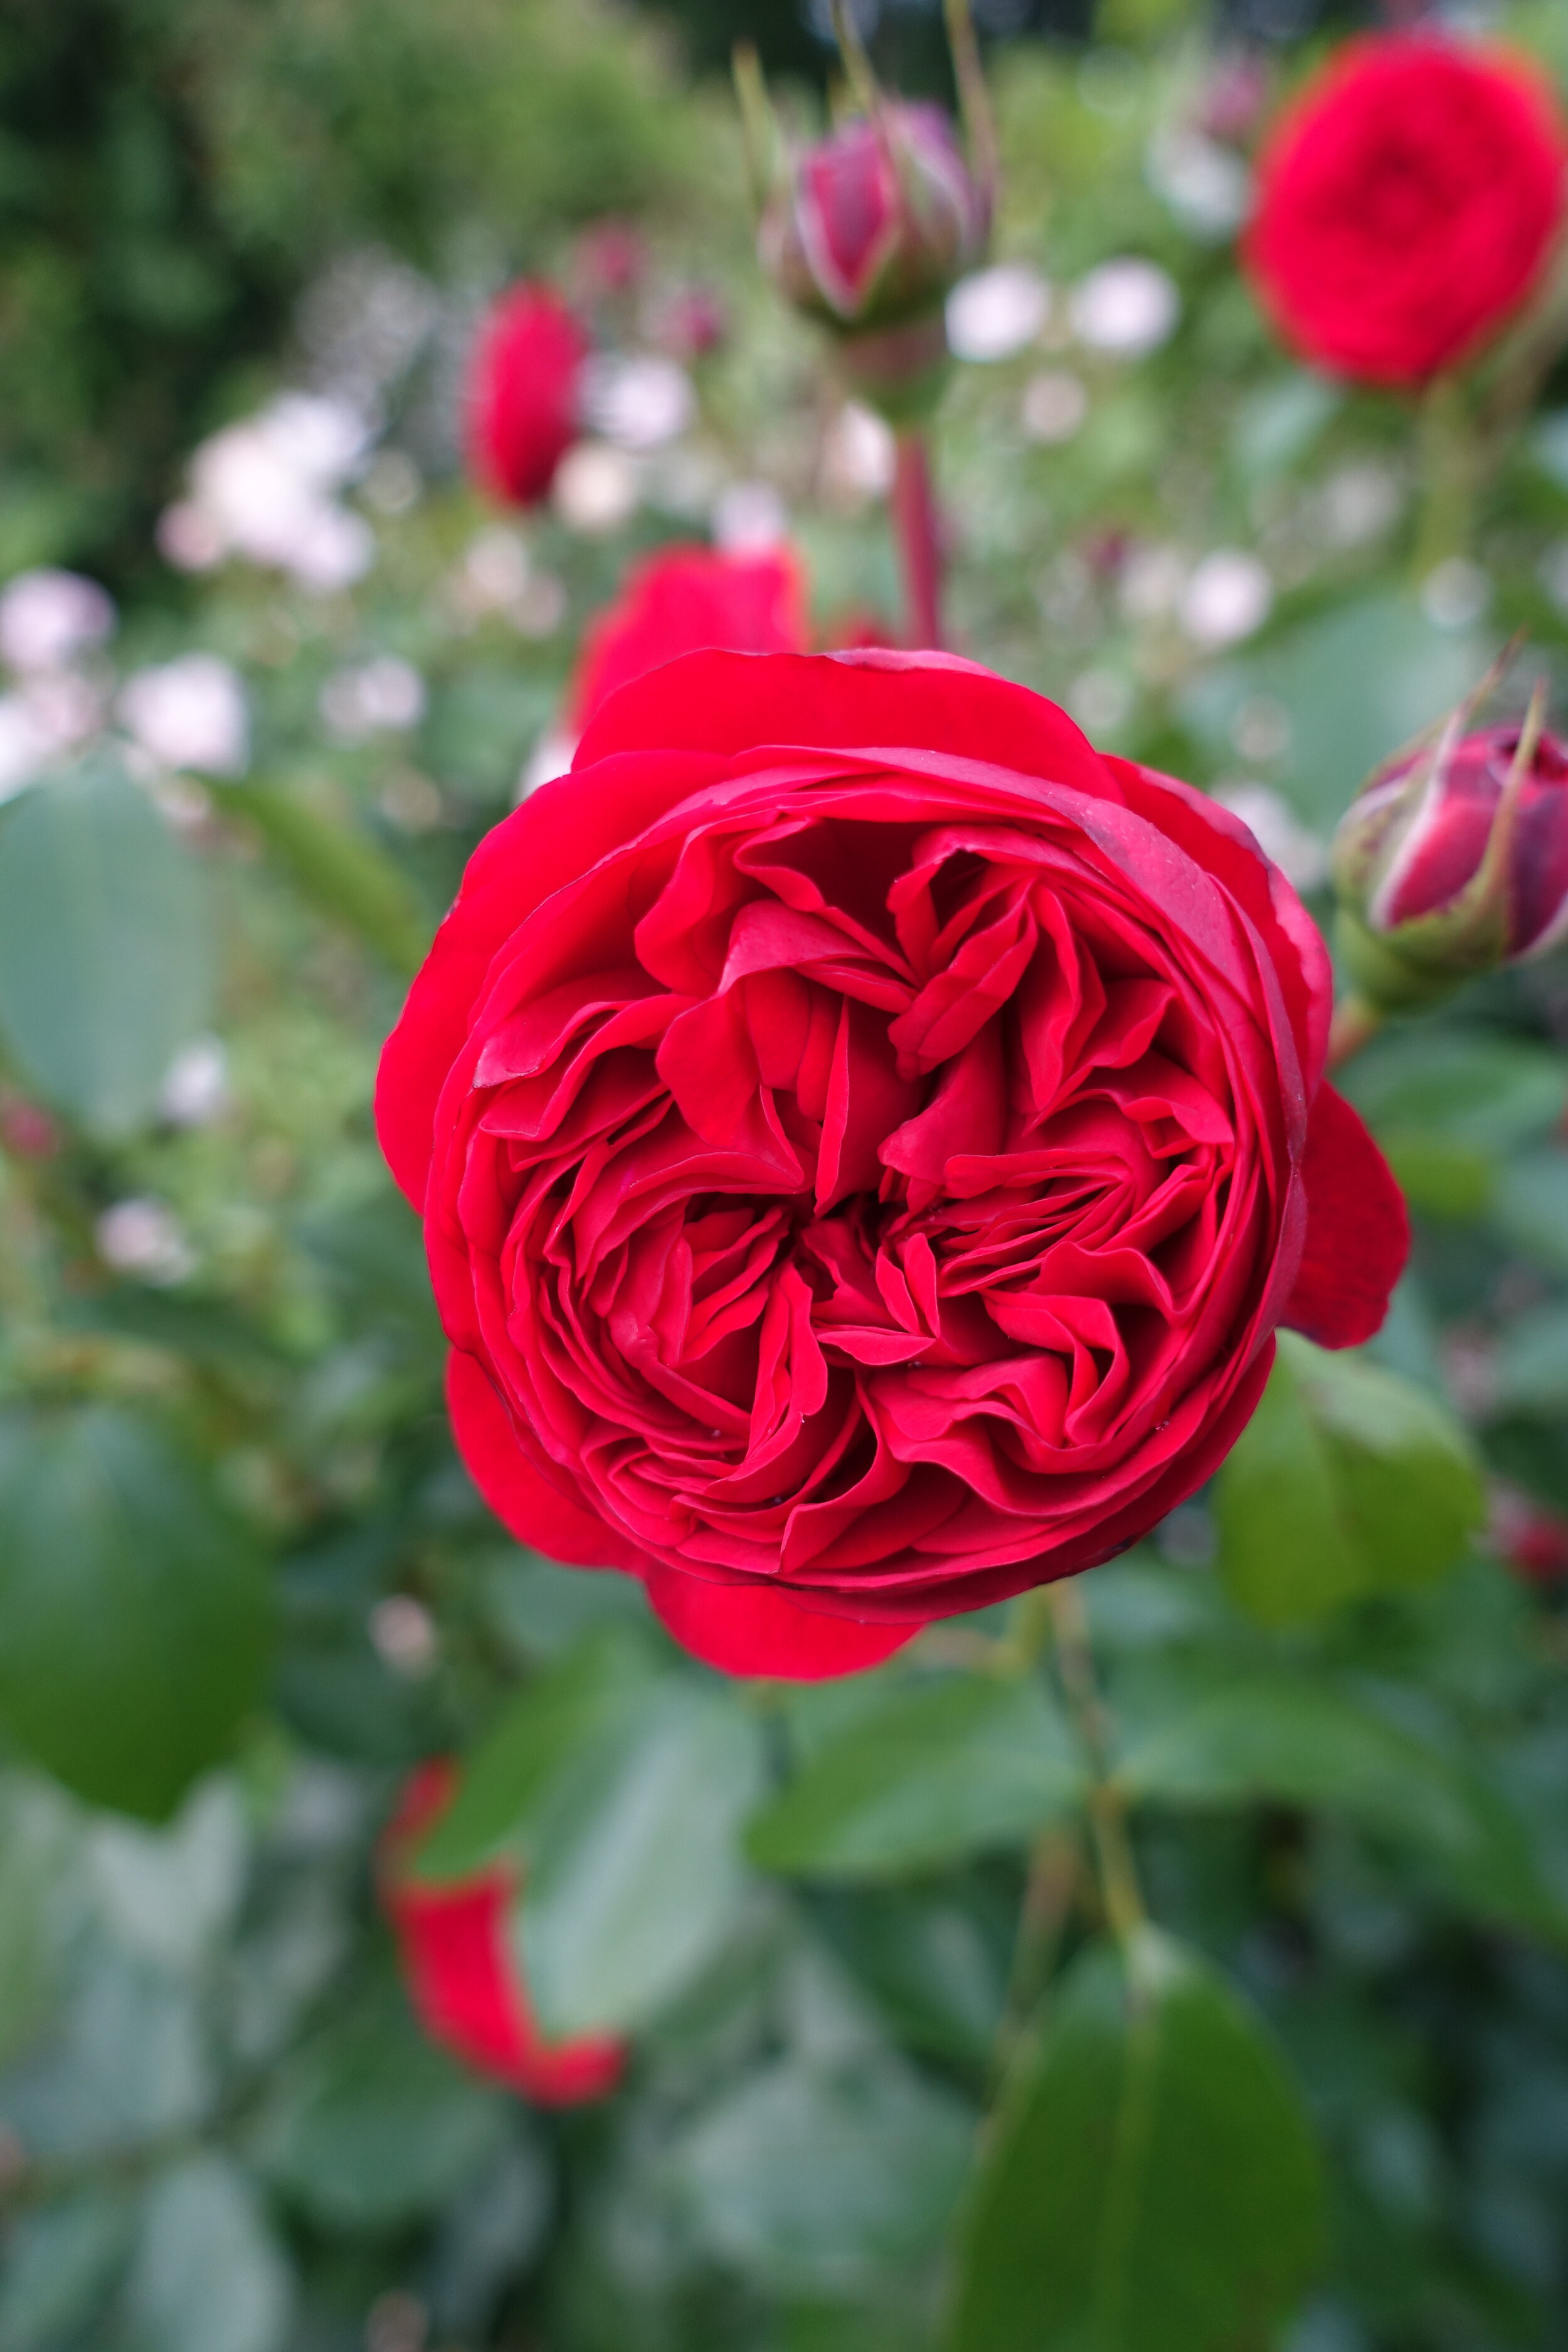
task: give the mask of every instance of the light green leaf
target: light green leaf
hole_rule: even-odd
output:
[[[558,1790],[577,1759],[615,1727],[649,1682],[652,1669],[633,1643],[611,1630],[587,1639],[535,1680],[510,1704],[465,1763],[458,1794],[415,1856],[413,1874],[428,1883],[460,1879],[504,1856],[521,1861],[531,1851],[540,1809]]]
[[[891,2059],[872,2058],[840,2072],[817,2071],[797,2063],[781,2063],[747,2081],[701,2115],[671,2155],[671,2177],[708,2252],[767,2292],[830,2295],[863,2293],[928,2263],[948,2223],[963,2183],[973,2138],[973,2118],[965,2107]]]
[[[1438,1139],[1456,1150],[1469,1150],[1490,1162],[1549,1133],[1568,1108],[1568,1067],[1560,1055],[1531,1041],[1476,1029],[1401,1024],[1383,1034],[1352,1059],[1337,1081],[1385,1144],[1409,1139]]]
[[[1460,1425],[1431,1392],[1365,1358],[1320,1349],[1296,1334],[1281,1332],[1276,1363],[1261,1404],[1218,1475],[1215,1500],[1222,1579],[1235,1601],[1262,1622],[1279,1625],[1310,1620],[1358,1594],[1428,1583],[1452,1565],[1485,1517],[1485,1496],[1472,1447]]]
[[[1501,1172],[1491,1202],[1491,1223],[1510,1244],[1557,1274],[1568,1274],[1568,1150],[1548,1144],[1509,1163]]]
[[[538,1808],[529,1837],[526,1886],[513,1915],[523,1974],[547,2033],[638,2027],[689,1983],[731,1932],[747,1895],[748,1875],[741,1846],[741,1826],[760,1785],[761,1760],[756,1726],[731,1691],[699,1691],[682,1677],[650,1690],[578,1752]]]
[[[1079,1961],[1050,2003],[1037,2035],[1015,2066],[981,2168],[963,2230],[949,2352],[1218,2352],[1270,2342],[1311,2278],[1323,2237],[1320,2164],[1298,2092],[1267,2032],[1208,1964],[1150,1928],[1125,1953],[1094,1948]]]
[[[139,2352],[281,2352],[289,2341],[293,2290],[289,2263],[266,2221],[250,2183],[230,2158],[211,2153],[194,2158],[156,2181],[148,2196],[128,2284],[126,2300],[129,2343]]]
[[[1568,1303],[1558,1300],[1527,1310],[1507,1327],[1500,1342],[1492,1369],[1492,1404],[1499,1413],[1516,1412],[1527,1417],[1554,1418],[1568,1410]]]
[[[1212,1692],[1136,1739],[1121,1758],[1116,1777],[1131,1801],[1178,1806],[1223,1806],[1271,1801],[1341,1812],[1363,1827],[1412,1848],[1437,1867],[1447,1884],[1471,1908],[1525,1927],[1560,1932],[1564,1923],[1538,1868],[1524,1828],[1502,1798],[1462,1762],[1390,1722],[1373,1707],[1321,1682],[1265,1673]]]
[[[85,2191],[19,2216],[8,2232],[0,2278],[0,2352],[52,2352],[89,2322],[125,2259],[132,2235],[132,2212],[130,2199],[121,2192],[100,2189]]]
[[[1044,1821],[1078,1802],[1083,1789],[1082,1767],[1066,1727],[1038,1682],[969,1675],[886,1685],[875,1708],[816,1750],[803,1770],[753,1818],[747,1841],[752,1858],[765,1868],[837,1878],[889,1876],[952,1860],[969,1852],[1028,1841]]]
[[[429,945],[432,927],[395,864],[372,838],[327,814],[297,790],[280,782],[215,783],[221,804],[250,819],[307,900],[355,933],[395,971],[405,977],[417,969]]]
[[[37,787],[0,815],[0,1025],[21,1069],[45,1097],[100,1136],[121,1136],[149,1119],[173,1055],[210,1024],[214,981],[212,931],[205,877],[144,793],[113,763],[100,757]]]
[[[0,1720],[18,1744],[76,1792],[94,1802],[157,1820],[168,1814],[196,1774],[228,1750],[241,1717],[258,1696],[268,1659],[268,1589],[247,1532],[219,1507],[203,1473],[149,1416],[98,1405],[56,1412],[12,1412],[0,1421]]]

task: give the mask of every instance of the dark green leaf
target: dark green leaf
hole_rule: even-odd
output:
[[[1123,1954],[1098,1948],[1083,1957],[1050,2003],[1041,2029],[1015,2066],[974,2190],[963,2237],[950,2352],[1223,2352],[1268,2343],[1304,2290],[1321,2252],[1323,2203],[1319,2162],[1298,2093],[1266,2031],[1206,1963],[1150,1928]]]
[[[1551,1131],[1568,1108],[1568,1073],[1560,1055],[1531,1041],[1479,1030],[1400,1024],[1375,1039],[1346,1066],[1340,1084],[1384,1142],[1420,1138],[1474,1151],[1491,1162]]]
[[[210,1023],[214,972],[210,917],[202,871],[142,790],[111,763],[99,759],[34,789],[0,817],[0,1024],[21,1068],[47,1098],[103,1137],[121,1136],[151,1118],[172,1057]]]
[[[1077,1802],[1082,1790],[1081,1767],[1065,1726],[1037,1682],[972,1675],[912,1684],[891,1680],[876,1707],[815,1751],[805,1769],[754,1818],[747,1836],[752,1858],[766,1868],[832,1877],[874,1877],[926,1867],[984,1847],[1026,1842],[1045,1820]]]
[[[19,2218],[7,2236],[0,2281],[0,2352],[53,2352],[90,2321],[127,2254],[133,2220],[130,2200],[124,2194],[100,2189],[82,2192]]]
[[[1505,1801],[1463,1762],[1391,1723],[1373,1708],[1320,1682],[1264,1674],[1215,1691],[1139,1739],[1121,1759],[1117,1778],[1131,1800],[1179,1806],[1281,1802],[1342,1812],[1364,1828],[1410,1846],[1438,1867],[1445,1880],[1465,1901],[1489,1915],[1550,1930],[1564,1924],[1535,1864],[1524,1829]]]
[[[1492,1402],[1499,1413],[1517,1412],[1527,1417],[1553,1418],[1568,1411],[1568,1302],[1553,1301],[1527,1310],[1507,1327],[1500,1342],[1492,1370]]]
[[[1485,1517],[1485,1496],[1473,1452],[1460,1425],[1431,1392],[1365,1358],[1331,1353],[1285,1331],[1263,1402],[1222,1469],[1215,1492],[1221,1575],[1234,1600],[1264,1623],[1285,1624],[1315,1617],[1353,1595],[1428,1582],[1451,1566]]]
[[[757,1727],[730,1690],[699,1691],[682,1677],[649,1689],[584,1742],[540,1801],[527,1842],[527,1885],[512,1918],[525,1978],[546,2030],[557,2035],[598,2028],[636,2029],[688,1985],[731,1932],[749,1890],[740,1832],[762,1776]]]
[[[678,2189],[690,2208],[700,2240],[712,2254],[765,2289],[799,2294],[861,2293],[926,2263],[945,2229],[962,2185],[974,2123],[967,2109],[891,2059],[868,2059],[835,2074],[783,2062],[742,2084],[702,2115],[673,2152],[672,2169]]]
[[[1568,1274],[1568,1152],[1560,1146],[1547,1146],[1518,1158],[1502,1171],[1491,1205],[1491,1222],[1510,1244],[1553,1272]]]
[[[0,1718],[18,1744],[88,1800],[154,1819],[168,1814],[196,1773],[228,1750],[240,1719],[257,1696],[266,1667],[269,1622],[267,1581],[247,1531],[219,1507],[203,1473],[151,1419],[117,1407],[91,1406],[54,1412],[12,1413],[0,1423]]]

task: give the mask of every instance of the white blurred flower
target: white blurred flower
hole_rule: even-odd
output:
[[[896,442],[891,429],[879,415],[858,402],[849,401],[837,413],[828,427],[823,448],[823,471],[826,488],[852,503],[887,495],[892,485],[896,464]]]
[[[567,452],[556,471],[551,493],[556,512],[568,528],[588,536],[605,535],[621,527],[636,510],[640,494],[637,468],[625,452],[602,441],[583,441]]]
[[[455,583],[459,602],[468,612],[504,611],[523,594],[531,573],[530,551],[519,532],[500,525],[482,530],[470,540],[464,552]]]
[[[244,687],[235,668],[216,656],[197,652],[133,674],[121,693],[120,716],[135,742],[159,767],[216,774],[242,774],[248,760],[248,721]]]
[[[59,669],[82,653],[101,645],[114,631],[117,616],[112,600],[96,582],[65,570],[40,568],[16,574],[0,593],[0,660],[14,670],[26,673]]]
[[[570,772],[578,738],[552,728],[540,738],[521,773],[514,799],[519,803],[540,786]]]
[[[689,375],[674,360],[654,353],[620,358],[605,356],[589,364],[584,392],[584,415],[588,425],[607,441],[632,451],[654,450],[675,439],[689,426],[696,414],[696,396]]]
[[[1188,580],[1188,564],[1179,549],[1165,543],[1135,548],[1124,562],[1120,579],[1120,599],[1124,617],[1136,623],[1161,619],[1174,612]]]
[[[1231,236],[1247,217],[1251,203],[1252,175],[1241,153],[1191,127],[1166,129],[1151,142],[1145,168],[1150,184],[1184,228],[1203,242],[1218,242]]]
[[[132,1198],[117,1203],[99,1216],[94,1230],[96,1248],[104,1263],[117,1272],[132,1274],[155,1286],[174,1285],[186,1278],[195,1269],[195,1258],[180,1221],[166,1205],[150,1198]]]
[[[437,1626],[428,1610],[412,1595],[397,1594],[385,1597],[375,1604],[369,1616],[370,1639],[380,1659],[392,1671],[408,1679],[417,1679],[430,1671],[436,1663],[438,1643]]]
[[[1295,888],[1304,892],[1314,888],[1328,877],[1328,850],[1323,839],[1301,824],[1283,797],[1269,788],[1251,782],[1218,787],[1213,797],[1248,827],[1263,854],[1278,866]]]
[[[1050,289],[1037,271],[1025,263],[1003,263],[968,276],[955,285],[946,299],[946,321],[949,344],[956,357],[969,362],[992,362],[1010,358],[1033,341],[1046,322],[1050,308]]]
[[[1483,616],[1491,602],[1492,583],[1488,574],[1478,564],[1456,556],[1437,565],[1423,583],[1420,598],[1423,611],[1433,625],[1446,631],[1459,632],[1470,626]]]
[[[51,751],[63,751],[87,739],[100,728],[105,716],[106,696],[102,687],[77,672],[47,672],[33,677],[22,689],[23,698],[36,723],[47,740]]]
[[[357,665],[344,666],[331,676],[321,689],[319,705],[322,719],[331,733],[346,743],[361,742],[375,733],[405,730],[416,725],[426,709],[426,695],[424,678],[412,665],[394,656],[380,656]]]
[[[1078,339],[1089,348],[1126,359],[1141,358],[1163,345],[1173,331],[1180,315],[1180,294],[1174,280],[1160,265],[1140,257],[1127,257],[1110,260],[1092,270],[1076,286],[1071,299],[1071,316]]]
[[[1244,551],[1223,549],[1212,551],[1196,565],[1181,593],[1177,614],[1184,632],[1194,644],[1208,649],[1235,644],[1253,635],[1267,619],[1272,608],[1274,591],[1269,572],[1258,558]]]
[[[179,1128],[196,1129],[212,1123],[228,1108],[231,1098],[225,1047],[216,1036],[203,1036],[178,1052],[169,1067],[158,1094],[158,1111],[166,1123]]]
[[[366,520],[337,505],[333,494],[359,464],[369,435],[364,420],[346,404],[318,395],[289,393],[255,416],[221,430],[199,446],[190,463],[188,497],[165,511],[159,527],[159,544],[169,560],[184,568],[202,571],[229,553],[289,572],[305,586],[331,593],[362,576],[374,556],[374,538]]]
[[[1320,527],[1326,541],[1332,546],[1346,548],[1359,547],[1381,536],[1396,520],[1404,499],[1399,478],[1390,467],[1371,460],[1342,466],[1323,483],[1319,500]]]
[[[710,519],[714,542],[727,553],[758,554],[783,543],[789,535],[789,516],[781,495],[770,483],[760,480],[744,480],[729,485],[716,499]]]
[[[1067,370],[1050,369],[1032,376],[1025,389],[1021,407],[1023,428],[1031,440],[1045,445],[1061,444],[1074,436],[1087,418],[1089,404],[1088,392],[1080,378]]]
[[[0,802],[10,798],[36,780],[56,749],[24,695],[15,694],[0,696]]]
[[[365,498],[378,511],[395,517],[409,511],[417,502],[423,488],[422,475],[412,458],[401,450],[389,448],[379,451],[365,476],[362,489]]]

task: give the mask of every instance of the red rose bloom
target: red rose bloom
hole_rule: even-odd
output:
[[[544,2040],[532,2016],[508,1933],[507,1914],[515,1891],[510,1873],[500,1867],[451,1885],[425,1885],[406,1876],[404,1866],[410,1848],[443,1812],[456,1792],[456,1767],[437,1760],[421,1768],[406,1784],[384,1849],[383,1902],[394,1927],[413,2005],[430,2037],[478,2070],[541,2105],[562,2105],[599,2098],[614,2089],[625,2067],[625,2045],[610,2036],[586,2036],[554,2044]]]
[[[479,331],[470,366],[466,402],[467,445],[471,469],[482,485],[500,499],[524,507],[545,498],[561,458],[579,436],[580,379],[589,346],[584,331],[558,295],[548,286],[525,282],[514,287],[492,307]]]
[[[598,711],[568,776],[544,787],[481,844],[384,1056],[377,1099],[383,1149],[424,1221],[436,1292],[452,1347],[448,1391],[458,1445],[482,1492],[518,1537],[561,1559],[638,1572],[665,1622],[699,1655],[734,1671],[812,1675],[870,1663],[929,1622],[1108,1559],[1207,1478],[1253,1412],[1282,1319],[1334,1346],[1370,1336],[1405,1254],[1403,1203],[1358,1118],[1321,1080],[1331,986],[1323,946],[1292,892],[1239,823],[1184,785],[1098,752],[1053,704],[951,656],[874,652],[818,656],[696,655],[645,676]]]
[[[1394,386],[1417,385],[1469,355],[1524,299],[1540,276],[1563,216],[1568,134],[1551,94],[1527,66],[1421,36],[1386,36],[1349,42],[1278,122],[1260,159],[1258,208],[1242,249],[1258,293],[1283,336],[1304,358],[1352,379]]]
[[[755,653],[803,651],[806,642],[800,574],[792,557],[775,551],[745,558],[684,545],[660,551],[633,568],[618,599],[589,626],[574,676],[569,705],[571,730],[579,733],[603,701],[622,686],[683,654],[712,647]]]

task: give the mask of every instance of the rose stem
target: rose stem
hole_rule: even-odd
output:
[[[1147,1919],[1128,1830],[1125,1799],[1110,1769],[1110,1730],[1098,1686],[1086,1611],[1073,1582],[1065,1579],[1045,1587],[1058,1675],[1091,1771],[1088,1805],[1106,1922],[1120,1940],[1127,1940]]]
[[[1382,1027],[1383,1014],[1353,990],[1339,999],[1333,1010],[1327,1052],[1327,1067],[1333,1071],[1359,1052]]]
[[[1479,453],[1463,385],[1452,376],[1436,376],[1423,395],[1417,414],[1416,446],[1419,511],[1412,571],[1417,589],[1445,560],[1468,555],[1472,537],[1479,480]]]
[[[942,565],[938,522],[925,439],[918,428],[909,427],[898,434],[891,505],[902,566],[911,645],[916,649],[940,648],[943,642],[941,611]]]

